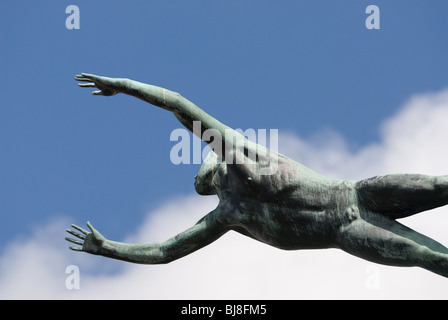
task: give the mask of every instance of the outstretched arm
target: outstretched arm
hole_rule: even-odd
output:
[[[168,263],[187,255],[207,245],[216,240],[229,230],[218,223],[215,219],[212,212],[199,221],[196,225],[166,241],[161,243],[152,243],[130,244],[117,242],[108,240],[103,236],[88,222],[86,223],[91,232],[74,225],[71,226],[77,231],[67,229],[67,232],[79,239],[65,238],[68,241],[82,247],[69,247],[75,251],[82,251],[115,259],[142,264],[161,264]]]
[[[231,141],[232,146],[246,140],[244,136],[212,117],[193,103],[175,92],[159,87],[128,79],[103,77],[90,74],[83,73],[76,76],[74,80],[85,82],[78,84],[82,87],[89,87],[101,89],[92,93],[94,95],[99,95],[110,96],[119,93],[124,93],[138,98],[151,104],[172,112],[176,117],[184,126],[209,144],[213,142],[212,148],[216,146],[217,141],[211,141],[205,140],[211,137],[204,137],[203,133],[207,130],[214,130],[212,134],[214,139],[221,138],[221,141]],[[214,148],[214,151],[223,159],[225,159],[225,151],[234,151],[227,149],[222,144],[220,148]],[[200,124],[200,130],[193,130],[193,122],[197,120]]]

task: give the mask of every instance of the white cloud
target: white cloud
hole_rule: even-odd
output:
[[[280,151],[320,172],[333,176],[356,180],[378,174],[406,172],[416,172],[426,174],[447,174],[446,163],[448,152],[446,145],[448,130],[446,123],[448,112],[448,89],[437,93],[417,95],[411,98],[397,114],[384,122],[380,129],[380,141],[364,147],[356,152],[350,152],[346,140],[337,133],[329,130],[317,133],[310,141],[306,141],[293,134],[284,134],[280,136]]]
[[[0,298],[77,298],[88,299],[92,298],[193,299],[277,299],[330,298],[439,299],[448,299],[448,279],[418,268],[398,268],[376,265],[349,255],[339,250],[282,251],[231,232],[212,244],[188,256],[167,265],[143,266],[111,261],[105,258],[71,252],[60,241],[69,222],[65,219],[50,223],[26,238],[13,241],[8,245],[0,259]],[[448,152],[445,147],[448,136],[448,90],[437,93],[414,96],[396,115],[385,121],[381,129],[381,138],[378,143],[369,145],[355,152],[350,151],[344,138],[333,132],[319,133],[320,137],[307,141],[292,134],[280,134],[280,151],[324,174],[351,179],[363,178],[377,174],[397,172],[414,172],[430,174],[443,174],[448,172]],[[217,198],[192,196],[175,197],[167,204],[148,214],[145,223],[125,241],[161,241],[187,228],[216,206]],[[448,213],[442,208],[401,220],[408,225],[448,246]],[[65,286],[65,267],[72,264],[79,265],[80,273],[80,290],[68,290]],[[106,265],[113,265],[114,272],[106,272]]]

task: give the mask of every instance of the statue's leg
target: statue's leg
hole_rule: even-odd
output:
[[[427,210],[448,204],[448,176],[430,176],[415,174],[392,174],[390,175],[378,176],[357,182],[356,187],[360,204],[366,210],[387,215],[395,219],[405,217]]]
[[[436,241],[413,230],[386,216],[370,213],[361,213],[361,217],[341,229],[337,238],[337,245],[343,250],[349,253],[367,260],[387,265],[406,267],[418,266],[448,278],[448,249]]]

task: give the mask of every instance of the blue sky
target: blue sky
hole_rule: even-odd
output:
[[[80,225],[90,220],[112,239],[120,239],[137,228],[147,212],[177,195],[191,194],[198,165],[172,165],[169,156],[174,143],[169,138],[172,130],[181,126],[171,114],[129,96],[93,97],[90,89],[78,88],[73,75],[83,72],[114,77],[124,77],[164,87],[180,93],[226,124],[235,128],[276,129],[297,134],[305,139],[313,137],[323,130],[333,130],[343,136],[352,151],[379,140],[379,127],[385,119],[394,115],[411,96],[440,90],[448,86],[448,40],[446,36],[448,3],[417,1],[161,1],[78,1],[0,1],[0,212],[1,216],[0,253],[11,240],[24,237],[37,227],[63,216]],[[381,30],[367,30],[365,8],[371,4],[380,6]],[[80,8],[80,30],[67,30],[65,8],[72,3]]]

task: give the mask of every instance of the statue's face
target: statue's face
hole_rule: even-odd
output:
[[[218,193],[215,187],[212,183],[213,173],[215,176],[219,166],[217,162],[218,157],[212,150],[207,156],[202,165],[198,173],[195,178],[195,189],[198,194],[203,195],[213,195]]]

